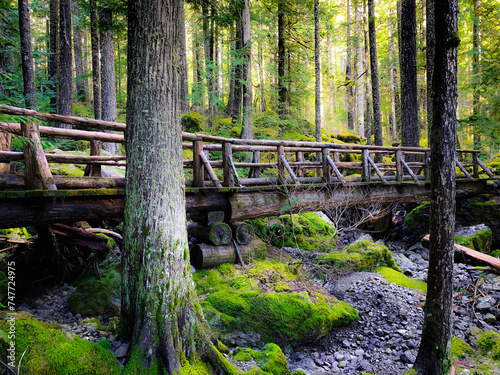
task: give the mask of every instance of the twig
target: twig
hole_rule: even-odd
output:
[[[4,362],[0,360],[0,363],[3,365],[15,375],[16,374],[14,370],[12,370],[12,368],[6,364]]]
[[[21,374],[20,373],[20,369],[21,363],[25,354],[28,349],[28,346],[27,346],[24,351],[20,359],[18,364],[17,375]]]
[[[2,252],[10,251],[8,250],[13,250],[19,247],[19,245],[17,244],[14,245],[0,250],[0,254]]]

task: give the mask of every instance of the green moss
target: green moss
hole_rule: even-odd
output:
[[[488,355],[491,351],[491,357],[495,359],[500,359],[500,336],[497,332],[491,331],[488,331],[480,333],[477,343],[478,347],[483,355]]]
[[[452,357],[457,360],[462,359],[467,356],[473,356],[476,354],[475,353],[471,346],[464,341],[459,338],[455,336],[455,337],[452,338],[452,342],[451,353]]]
[[[247,362],[253,359],[256,353],[254,350],[247,348],[242,348],[238,347],[233,351],[232,356],[235,361],[246,362]]]
[[[408,371],[403,374],[405,375],[418,375],[418,373],[415,369],[412,369],[408,370]]]
[[[73,314],[90,315],[98,315],[104,313],[110,308],[111,302],[111,289],[106,282],[97,280],[90,280],[79,285],[75,291],[71,295],[68,300],[68,307]]]
[[[248,221],[252,226],[256,234],[265,241],[277,247],[293,247],[309,251],[311,250],[324,251],[336,246],[336,240],[333,229],[323,220],[313,213],[305,213],[303,214],[284,215],[277,218],[271,218],[251,220]]]
[[[15,341],[16,353],[15,363],[17,365],[25,349],[26,353],[21,363],[21,374],[42,375],[77,374],[81,375],[120,374],[120,365],[112,353],[101,346],[80,338],[75,335],[69,335],[59,330],[56,325],[40,322],[25,312],[18,312],[15,319],[16,335]],[[3,336],[0,342],[2,361],[7,362],[5,354],[10,344]],[[7,319],[8,315],[4,314],[1,319],[1,331],[8,332],[10,328],[10,323]]]
[[[49,163],[49,166],[52,173],[54,175],[72,176],[83,177],[85,168],[82,169],[82,167],[78,165],[66,164],[61,164]]]
[[[421,237],[429,232],[430,212],[430,206],[429,202],[424,202],[415,208],[406,216],[405,221],[405,232],[414,236]]]
[[[193,274],[198,294],[203,296],[204,300],[201,304],[210,325],[219,329],[230,331],[237,329],[259,333],[264,340],[271,342],[276,334],[283,336],[291,341],[314,340],[325,335],[332,327],[344,325],[358,318],[357,311],[347,304],[329,296],[325,296],[312,292],[285,292],[286,287],[301,277],[299,270],[295,267],[275,262],[259,261],[243,270],[239,270],[223,267],[223,274],[218,270],[200,270]],[[284,291],[279,293],[269,292],[271,288]]]
[[[376,244],[367,240],[362,240],[348,246],[342,251],[334,251],[317,258],[316,262],[320,264],[327,264],[342,268],[358,270],[359,271],[368,271],[380,266],[388,267],[398,271],[402,271],[397,265],[389,250],[385,246]]]
[[[342,132],[338,134],[337,133],[336,138],[344,142],[349,143],[353,143],[358,144],[362,143],[362,138],[357,135],[350,133],[344,132]]]
[[[102,324],[99,319],[95,318],[85,318],[87,319],[83,319],[80,323],[81,326],[85,326],[89,324],[91,324],[95,326],[95,330],[99,330],[101,331],[106,329],[106,327],[102,325]]]
[[[3,237],[8,240],[12,240],[21,241],[26,239],[30,236],[26,228],[22,227],[18,228],[16,228],[0,229],[0,239],[1,241]]]
[[[375,272],[379,273],[383,276],[385,280],[391,283],[395,283],[397,285],[413,289],[422,293],[427,293],[427,284],[422,281],[409,278],[400,272],[396,271],[393,269],[386,267],[379,267],[375,269]]]
[[[462,244],[465,246],[483,253],[489,254],[491,250],[492,238],[493,238],[491,229],[485,229],[487,230],[482,230],[478,232],[473,236],[455,236],[455,242]]]
[[[103,237],[107,239],[108,247],[109,245],[110,249],[114,249],[117,245],[115,240],[113,238],[102,233],[96,233],[96,235]]]
[[[302,370],[296,370],[291,374],[294,375],[306,375],[306,373]]]
[[[203,127],[205,120],[203,116],[200,113],[191,111],[189,114],[182,114],[181,117],[181,122],[183,131],[195,133],[201,131]]]

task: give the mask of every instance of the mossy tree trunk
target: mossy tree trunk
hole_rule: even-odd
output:
[[[433,118],[431,132],[431,200],[430,223],[430,254],[427,283],[427,295],[424,311],[424,323],[420,347],[414,368],[419,370],[418,374],[431,375],[446,374],[450,365],[449,359],[451,347],[452,329],[453,257],[454,251],[455,197],[455,163],[457,86],[457,48],[459,43],[457,22],[458,8],[457,0],[435,1],[435,49],[434,70],[432,82],[433,92]]]
[[[151,370],[147,373],[170,374],[179,373],[182,356],[190,360],[196,353],[205,352],[214,353],[206,334],[202,312],[195,300],[194,286],[190,271],[187,239],[182,164],[180,109],[181,62],[179,19],[183,2],[174,0],[131,0],[129,4],[128,38],[129,42],[128,56],[127,149],[126,191],[122,291],[122,319],[124,336],[132,340],[132,349],[125,373],[144,373],[146,368]]]

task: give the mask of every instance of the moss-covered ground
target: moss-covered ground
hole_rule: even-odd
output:
[[[8,336],[12,329],[12,324],[7,313],[2,313],[0,320],[0,343],[2,360],[6,363],[11,362],[6,356],[7,351],[12,342],[15,342],[15,358],[13,362],[17,365],[24,351],[26,351],[20,366],[20,374],[39,375],[67,375],[71,374],[88,375],[96,375],[101,374],[105,375],[120,374],[121,368],[113,353],[100,345],[80,338],[75,335],[70,335],[61,331],[59,326],[38,321],[25,312],[17,312],[15,316],[15,341]]]
[[[236,268],[231,265],[223,265],[211,270],[200,270],[193,274],[198,294],[202,300],[201,305],[210,324],[222,332],[237,330],[259,333],[264,342],[272,342],[277,337],[281,337],[290,342],[315,340],[325,335],[333,327],[345,325],[359,317],[355,309],[333,297],[301,276],[299,267],[272,261],[261,261],[244,268]]]
[[[301,214],[286,215],[276,218],[270,218],[250,220],[248,221],[252,226],[258,236],[266,242],[277,247],[289,247],[298,248],[308,251],[312,250],[321,251],[325,251],[335,247],[336,243],[336,239],[333,228],[322,219],[313,213],[305,213]]]
[[[394,283],[400,286],[406,287],[425,294],[427,291],[427,284],[422,281],[409,278],[403,274],[391,268],[385,267],[377,267],[374,271],[382,275],[385,280],[391,283]]]
[[[478,232],[473,236],[455,236],[455,242],[463,245],[469,248],[488,254],[491,252],[492,237],[492,233],[491,229],[485,229],[487,230],[482,230]]]
[[[364,271],[371,271],[378,267],[388,267],[398,271],[402,271],[397,265],[389,250],[385,246],[374,243],[367,240],[362,240],[353,244],[346,246],[344,250],[330,252],[317,258],[316,263],[330,265],[335,267],[349,270]]]

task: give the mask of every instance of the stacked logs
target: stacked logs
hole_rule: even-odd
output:
[[[188,225],[188,234],[195,239],[190,245],[190,252],[191,264],[198,269],[215,267],[224,263],[243,263],[259,256],[265,248],[265,244],[258,238],[254,236],[253,229],[249,224],[242,222],[235,222],[230,224],[224,223],[224,212],[220,211],[208,213],[202,222],[190,222]]]

